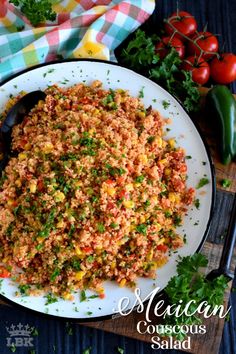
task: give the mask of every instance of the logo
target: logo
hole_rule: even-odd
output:
[[[27,325],[23,325],[20,323],[17,325],[12,324],[10,327],[6,327],[6,331],[7,331],[9,335],[10,336],[6,338],[7,342],[7,347],[33,347],[33,341],[32,332],[34,328],[29,326],[27,323]]]

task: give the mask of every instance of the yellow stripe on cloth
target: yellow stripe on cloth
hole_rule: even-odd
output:
[[[64,3],[63,5],[60,3],[53,5],[53,9],[56,13],[60,14],[58,13],[63,13],[72,12],[76,7],[77,5],[78,7],[78,2],[75,0],[68,0],[65,5]]]
[[[80,43],[78,47],[73,51],[72,56],[72,57],[79,58],[83,57],[87,58],[91,57],[92,58],[102,59],[105,60],[109,60],[110,56],[108,47],[101,43],[96,42],[96,39],[97,31],[93,30],[94,29],[88,29]]]
[[[31,44],[24,48],[22,50],[25,63],[27,66],[31,66],[39,63],[36,50],[34,43]]]

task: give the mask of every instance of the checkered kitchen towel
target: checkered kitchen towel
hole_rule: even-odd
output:
[[[124,39],[147,19],[153,11],[155,6],[155,0],[128,0],[124,1],[114,0],[64,0],[53,6],[57,14],[56,21],[34,28],[30,25],[29,21],[20,13],[21,12],[6,0],[0,0],[0,82],[11,76],[13,74],[31,66],[61,58],[74,58],[87,57],[108,60],[113,60],[113,51]]]

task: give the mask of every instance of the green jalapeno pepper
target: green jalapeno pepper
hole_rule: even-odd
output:
[[[226,165],[230,163],[236,154],[236,102],[234,97],[230,91],[226,86],[222,85],[216,85],[209,91],[206,97],[206,103],[208,111],[211,116],[211,122],[215,122],[218,130],[218,135],[220,139],[220,152],[221,162]]]

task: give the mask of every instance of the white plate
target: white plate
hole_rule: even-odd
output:
[[[108,62],[81,60],[68,61],[48,64],[27,70],[4,83],[0,88],[1,101],[0,106],[0,113],[11,95],[16,96],[22,89],[28,92],[39,89],[44,89],[49,85],[56,83],[65,87],[81,82],[89,84],[96,79],[103,81],[105,89],[114,89],[119,88],[128,89],[132,96],[138,96],[142,88],[144,93],[143,101],[147,107],[151,104],[156,109],[160,111],[163,116],[172,118],[172,122],[169,126],[170,130],[167,137],[175,137],[178,144],[186,150],[186,155],[193,157],[187,160],[188,172],[187,186],[196,187],[200,179],[204,177],[209,178],[209,184],[198,190],[196,196],[201,201],[199,210],[194,207],[189,208],[188,214],[185,218],[183,226],[179,227],[179,232],[186,235],[187,243],[177,253],[172,255],[168,263],[162,268],[157,270],[157,278],[155,282],[151,279],[139,278],[137,285],[141,290],[141,298],[144,299],[156,287],[164,288],[172,276],[176,275],[176,260],[179,255],[183,256],[193,254],[201,247],[209,228],[215,191],[213,169],[206,147],[192,121],[178,102],[166,91],[150,80],[130,70]],[[45,307],[45,297],[16,297],[15,292],[18,288],[8,279],[3,279],[0,292],[5,298],[32,310],[56,316],[86,320],[90,319],[99,320],[104,316],[110,316],[116,312],[118,301],[126,295],[130,300],[130,308],[135,300],[134,292],[127,288],[121,288],[114,282],[105,282],[105,299],[92,299],[80,303],[79,294],[75,294],[75,302],[61,300]],[[170,102],[169,108],[165,110],[162,103],[163,100]],[[92,294],[89,290],[85,292],[88,296]]]

